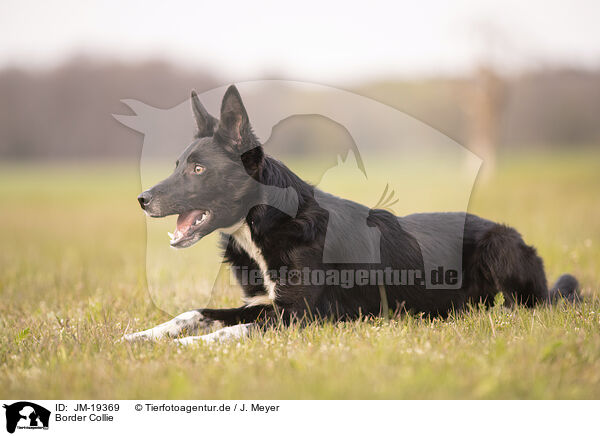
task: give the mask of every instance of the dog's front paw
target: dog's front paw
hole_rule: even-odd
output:
[[[173,340],[175,344],[188,346],[189,345],[203,343],[208,344],[228,342],[234,340],[240,340],[248,336],[252,330],[256,328],[256,324],[248,323],[250,324],[241,324],[233,326],[225,327],[209,334],[197,336],[191,336]]]
[[[181,346],[188,346],[205,342],[200,336],[189,336],[191,337],[187,337],[176,339],[174,339],[173,342],[174,343]]]
[[[126,342],[149,341],[157,339],[153,337],[152,334],[147,331],[139,331],[141,332],[137,332],[123,335],[118,341],[119,343]]]
[[[175,337],[185,332],[196,332],[201,328],[207,327],[210,323],[205,320],[199,310],[193,310],[181,314],[171,320],[150,329],[125,335],[121,339],[121,341],[132,341],[147,340],[156,341],[164,338]]]

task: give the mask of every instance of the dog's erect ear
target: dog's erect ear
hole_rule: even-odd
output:
[[[196,136],[198,138],[211,136],[213,135],[218,124],[218,120],[209,114],[200,101],[197,92],[194,90],[192,90],[191,95],[191,103],[196,124],[197,128]]]
[[[246,136],[251,134],[248,116],[243,104],[240,94],[235,86],[231,85],[227,90],[223,98],[221,109],[220,120],[218,131],[219,135],[225,139],[233,143],[233,145],[241,151],[242,141]]]

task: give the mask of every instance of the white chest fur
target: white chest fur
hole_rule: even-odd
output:
[[[268,267],[261,250],[254,242],[252,239],[250,228],[246,223],[243,223],[235,232],[231,234],[239,248],[243,250],[251,257],[261,270],[267,294],[253,297],[245,299],[247,305],[272,304],[276,294],[276,283],[273,281],[268,273]]]

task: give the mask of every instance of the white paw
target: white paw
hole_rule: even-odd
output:
[[[203,321],[203,317],[198,311],[194,310],[183,313],[168,321],[150,329],[125,335],[121,339],[121,341],[126,341],[151,340],[155,341],[167,337],[176,337],[184,331],[197,331],[200,325]]]
[[[178,345],[184,346],[188,346],[205,342],[201,337],[197,336],[193,337],[187,337],[176,339],[173,340],[174,343]]]
[[[140,331],[142,332],[137,332],[129,334],[124,335],[120,338],[119,342],[123,342],[128,341],[126,342],[145,341],[155,340],[158,338],[156,338],[150,333],[146,331]]]
[[[253,324],[242,324],[240,325],[232,326],[223,328],[212,333],[198,336],[190,336],[174,340],[175,344],[188,346],[189,345],[201,343],[222,343],[234,340],[240,340],[248,336],[255,325]]]

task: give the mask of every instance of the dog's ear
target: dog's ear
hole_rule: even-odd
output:
[[[250,137],[252,134],[248,116],[240,95],[236,87],[232,84],[227,90],[222,101],[220,120],[218,130],[219,135],[224,139],[229,142],[239,151],[244,151],[242,145],[243,140]]]
[[[196,136],[198,138],[211,136],[213,135],[218,124],[218,120],[209,114],[200,101],[197,92],[194,90],[192,90],[191,95],[191,103],[194,116],[197,128]]]
[[[248,116],[240,95],[236,87],[232,84],[227,90],[223,98],[221,109],[219,125],[215,135],[221,139],[225,148],[230,152],[240,156],[245,168],[251,173],[255,172],[264,156],[260,143],[253,133]]]

